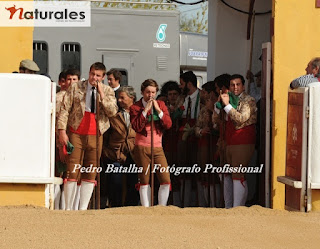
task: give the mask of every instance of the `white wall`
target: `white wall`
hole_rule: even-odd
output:
[[[248,70],[250,58],[250,40],[247,40],[247,31],[248,15],[236,11],[226,6],[219,0],[209,0],[209,7],[208,20],[209,24],[208,35],[208,80],[212,80],[220,74],[225,73],[233,74],[235,73],[239,73],[245,76],[247,70]],[[261,53],[261,46],[263,42],[271,41],[270,30],[270,24],[271,14],[256,16],[255,21],[255,28],[253,54],[253,60],[252,71],[255,73],[261,69],[261,63],[259,60]],[[272,4],[271,0],[255,0],[255,12],[264,12],[268,10],[271,10]],[[249,10],[249,0],[226,0],[226,2],[232,6],[245,11]]]

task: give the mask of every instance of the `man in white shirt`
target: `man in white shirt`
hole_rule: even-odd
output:
[[[121,72],[115,69],[110,69],[107,73],[107,78],[109,86],[113,89],[115,93],[115,96],[118,100],[118,94],[117,92],[120,87],[120,83],[122,78],[122,76]],[[119,108],[119,105],[118,106]]]
[[[88,206],[96,181],[97,169],[97,162],[100,158],[102,146],[102,135],[107,131],[110,126],[109,118],[115,115],[118,110],[113,90],[102,83],[105,77],[106,70],[104,64],[97,62],[91,65],[89,73],[89,79],[86,81],[80,81],[71,85],[67,90],[64,96],[60,109],[60,113],[58,117],[57,126],[59,133],[59,138],[60,146],[67,146],[69,141],[74,147],[73,152],[68,156],[66,178],[64,186],[66,206],[66,210],[71,210],[73,207],[77,186],[78,174],[81,174],[81,186],[79,210],[86,210]],[[85,172],[80,173],[80,167],[83,165]],[[96,121],[97,108],[99,112],[99,119]],[[97,103],[96,98],[98,98],[99,106],[96,106]],[[99,138],[97,142],[97,134]]]
[[[181,125],[179,128],[178,155],[178,162],[179,166],[191,166],[197,163],[197,139],[194,133],[194,128],[198,117],[200,112],[200,91],[197,87],[197,80],[196,76],[191,70],[182,74],[180,78],[185,84],[183,91],[186,95],[183,105],[184,109],[182,116],[182,120]],[[192,177],[190,174],[186,174],[183,178],[182,185],[182,192],[183,198],[182,205],[183,207],[192,205],[191,200],[192,183],[191,185]]]

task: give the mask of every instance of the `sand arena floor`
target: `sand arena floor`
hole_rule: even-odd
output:
[[[100,210],[78,211],[51,211],[43,208],[28,206],[0,207],[0,248],[126,248],[211,248],[215,249],[236,248],[320,248],[320,212],[301,213],[273,210],[255,206],[249,208],[241,207],[227,210],[223,209],[196,208],[158,207],[147,208],[141,207],[128,207]]]

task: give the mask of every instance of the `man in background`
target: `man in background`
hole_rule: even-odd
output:
[[[132,129],[130,121],[130,107],[136,102],[136,94],[133,87],[129,86],[119,87],[118,102],[120,106],[119,112],[115,116],[110,118],[110,128],[104,135],[103,151],[104,161],[105,164],[111,164],[115,167],[119,167],[122,166],[130,168],[130,165],[134,165],[134,162],[131,155],[132,155],[135,143],[136,132]],[[135,188],[135,185],[138,181],[138,177],[136,173],[130,172],[126,174],[122,173],[110,173],[108,180],[109,194],[109,204],[111,207],[130,206],[137,206],[139,199],[139,195]],[[124,192],[123,185],[124,181],[126,187]]]
[[[115,69],[110,69],[107,73],[107,78],[109,86],[113,89],[115,93],[115,97],[118,98],[118,89],[120,88],[120,84],[122,77],[122,76],[121,72]]]
[[[66,80],[69,85],[74,84],[72,83],[76,82],[80,81],[80,71],[76,69],[68,69],[66,72]]]
[[[20,62],[19,69],[19,73],[31,74],[35,74],[40,71],[40,70],[37,64],[33,61],[29,59],[25,59]]]
[[[290,88],[293,89],[300,87],[306,87],[310,84],[315,82],[319,82],[320,80],[320,57],[315,57],[309,62],[305,70],[306,71],[306,75],[301,76],[293,80],[290,85]]]

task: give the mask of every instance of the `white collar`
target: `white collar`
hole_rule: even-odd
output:
[[[143,98],[142,96],[142,103],[145,108],[147,104],[147,103]]]
[[[93,87],[89,82],[88,80],[87,83],[87,90],[92,90],[92,86]]]
[[[120,87],[120,83],[117,87],[113,88],[114,91],[117,91]]]

